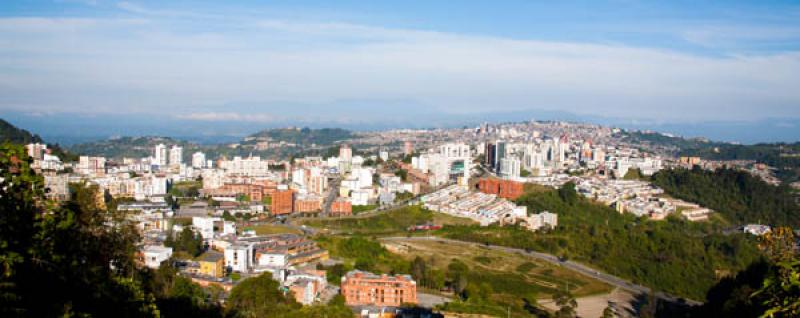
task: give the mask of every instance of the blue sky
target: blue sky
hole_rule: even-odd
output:
[[[53,1],[3,1],[0,5],[0,112],[23,112],[40,116],[62,113],[156,115],[190,122],[245,121],[253,123],[300,122],[418,121],[421,116],[439,116],[534,110],[560,111],[582,115],[668,122],[737,121],[800,117],[800,4],[796,1],[465,1],[250,1],[148,1],[59,0]]]

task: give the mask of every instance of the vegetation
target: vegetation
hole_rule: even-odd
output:
[[[156,316],[158,312],[153,297],[147,294],[135,277],[134,254],[139,237],[131,224],[125,222],[121,214],[114,211],[107,213],[103,204],[97,204],[97,187],[76,187],[74,194],[64,205],[58,206],[45,202],[43,180],[30,169],[31,161],[22,147],[3,144],[0,149],[0,233],[0,316],[9,317],[23,316],[36,317],[75,316],[125,316],[140,317]],[[105,226],[110,220],[116,226]]]
[[[173,248],[175,252],[185,252],[192,257],[199,256],[204,250],[203,239],[200,234],[196,234],[190,227],[186,226],[175,238],[172,232],[168,233],[167,238],[164,242],[165,246]]]
[[[373,210],[378,207],[376,206],[378,205],[356,205],[352,206],[352,213],[355,214],[359,214],[359,213]]]
[[[45,143],[41,137],[26,130],[17,127],[2,119],[0,119],[0,143],[22,144],[23,145],[33,143]],[[59,144],[49,144],[48,147],[51,150],[52,154],[58,156],[62,161],[69,162],[78,160],[77,156],[67,152],[61,148]]]
[[[343,233],[378,236],[388,236],[393,235],[406,234],[408,227],[428,223],[433,223],[442,225],[455,224],[472,224],[476,223],[468,219],[454,217],[438,213],[434,213],[418,205],[412,206],[405,206],[386,212],[365,217],[356,217],[329,219],[324,220],[318,219],[310,219],[302,222],[306,225],[330,230],[336,233]]]
[[[366,218],[346,218],[327,220],[308,220],[304,224],[319,227],[323,227],[338,231],[343,231],[367,235],[385,235],[405,232],[408,227],[414,225],[423,224],[433,219],[433,213],[419,206],[407,206],[386,213],[380,214]]]
[[[704,305],[695,311],[695,316],[736,317],[795,317],[800,315],[800,255],[795,247],[798,237],[788,228],[778,228],[760,238],[760,246],[765,252],[766,257],[733,276],[724,278],[708,292]]]
[[[403,182],[407,181],[408,175],[408,174],[407,170],[403,169],[397,169],[399,170],[395,171],[395,175],[400,177]]]
[[[684,169],[663,170],[657,173],[652,177],[653,183],[662,188],[670,195],[691,202],[695,202],[719,212],[727,219],[738,224],[747,223],[763,223],[780,226],[800,227],[800,207],[795,201],[790,189],[786,186],[773,186],[768,184],[744,171],[728,169],[719,169],[715,171],[708,171],[696,167],[690,170]]]
[[[345,306],[342,297],[337,297],[328,305],[303,306],[295,301],[290,295],[286,295],[279,289],[279,285],[268,273],[255,277],[246,279],[233,288],[229,297],[227,310],[230,317],[281,317],[294,318],[307,317],[348,318],[354,316],[349,308]]]
[[[777,177],[788,183],[800,181],[800,142],[793,143],[782,143],[764,144],[746,145],[724,144],[711,147],[703,147],[684,149],[680,154],[684,156],[696,156],[710,160],[753,160],[777,168],[775,172]]]
[[[623,177],[624,180],[642,180],[646,179],[642,174],[640,169],[636,168],[632,168],[627,171],[627,172]]]
[[[282,225],[274,224],[261,224],[249,227],[246,227],[245,230],[255,230],[256,234],[260,235],[281,234],[286,233],[298,234],[302,234],[302,231],[294,228]]]
[[[708,289],[714,284],[717,272],[738,271],[759,258],[755,243],[748,237],[739,233],[728,235],[716,234],[717,225],[709,223],[698,224],[671,217],[664,221],[654,221],[639,219],[629,214],[620,214],[612,209],[586,199],[574,192],[574,187],[568,184],[558,190],[528,193],[518,199],[518,203],[527,206],[529,211],[548,210],[559,214],[559,225],[555,230],[544,233],[534,233],[522,228],[508,227],[451,226],[440,230],[440,234],[455,239],[542,251],[591,264],[611,273],[660,290],[694,299],[702,299]]]
[[[304,128],[282,128],[265,130],[252,135],[250,137],[265,137],[269,138],[274,142],[280,142],[280,141],[302,145],[309,145],[313,144],[320,145],[331,145],[337,142],[353,138],[355,136],[349,131],[344,129],[334,128],[311,129],[306,127]]]
[[[545,269],[545,265],[536,265],[527,261],[532,271],[525,273],[515,273],[508,270],[506,266],[514,267],[527,262],[520,261],[518,255],[497,251],[485,251],[480,247],[463,243],[459,248],[432,241],[413,242],[409,241],[401,241],[402,245],[414,249],[401,254],[392,253],[376,241],[360,236],[345,238],[338,236],[324,236],[318,238],[319,245],[329,250],[331,256],[346,261],[342,264],[318,268],[327,270],[329,282],[340,283],[342,275],[353,269],[365,270],[377,273],[410,274],[417,282],[418,286],[427,292],[438,293],[442,290],[452,291],[457,297],[455,303],[444,305],[440,309],[453,312],[493,314],[501,313],[505,314],[509,308],[516,314],[530,312],[525,306],[533,306],[537,295],[541,293],[554,293],[557,286],[569,284],[572,288],[580,290],[584,294],[609,291],[605,285],[599,286],[585,278],[553,266]]]

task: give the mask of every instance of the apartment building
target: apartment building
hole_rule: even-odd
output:
[[[410,275],[397,275],[391,276],[386,274],[378,275],[368,272],[356,270],[348,272],[342,279],[341,286],[341,292],[345,299],[346,304],[352,306],[390,306],[395,307],[405,304],[415,304],[418,302],[417,298],[416,283]]]

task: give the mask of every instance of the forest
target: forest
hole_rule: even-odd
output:
[[[754,239],[740,233],[725,235],[719,233],[719,225],[708,223],[692,223],[673,216],[664,221],[653,221],[626,214],[621,214],[610,208],[594,202],[576,193],[572,184],[568,184],[558,190],[552,189],[529,192],[518,199],[517,203],[528,207],[528,211],[533,213],[546,210],[557,213],[559,217],[559,226],[554,230],[536,233],[517,227],[448,226],[440,231],[443,236],[455,239],[541,251],[593,265],[607,272],[659,290],[696,300],[702,300],[709,288],[715,284],[718,273],[735,273],[760,258]]]
[[[793,194],[787,185],[773,186],[746,172],[732,169],[719,169],[712,171],[704,170],[696,167],[692,169],[666,169],[652,175],[652,183],[664,189],[667,194],[674,197],[699,204],[717,211],[728,221],[738,225],[750,223],[766,224],[776,226],[789,226],[797,228],[800,224],[800,207],[796,202]]]

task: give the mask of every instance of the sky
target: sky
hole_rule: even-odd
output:
[[[675,123],[742,122],[782,119],[781,125],[799,125],[800,108],[800,2],[794,1],[418,1],[119,1],[88,0],[20,1],[0,1],[0,115],[53,116],[72,114],[94,117],[128,115],[134,118],[172,119],[181,123],[239,122],[252,124],[297,123],[351,124],[385,122],[400,124],[445,118],[472,118],[488,113],[516,113],[535,110],[641,122]]]

